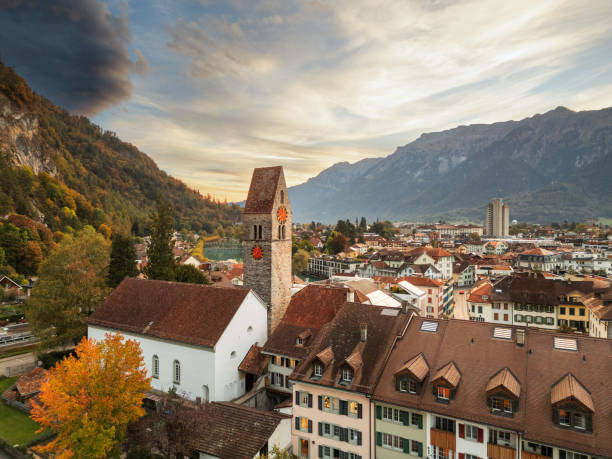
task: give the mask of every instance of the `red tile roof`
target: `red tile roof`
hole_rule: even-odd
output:
[[[246,213],[268,213],[272,212],[278,186],[280,178],[284,175],[281,165],[276,167],[256,168],[254,169],[244,211]]]
[[[248,288],[230,288],[152,280],[146,280],[127,278],[119,285],[89,318],[88,324],[117,330],[210,347],[214,347],[220,337],[249,292]]]
[[[471,291],[468,300],[469,302],[480,303],[486,302],[490,302],[491,296],[492,284],[487,281],[481,285]],[[483,296],[487,296],[487,300],[483,300]]]
[[[265,355],[261,354],[261,347],[254,345],[252,345],[248,352],[239,366],[238,369],[246,373],[253,374],[259,376],[263,373],[269,362],[270,357]]]
[[[432,279],[427,277],[413,276],[405,276],[398,280],[398,282],[404,280],[416,286],[439,287],[445,284],[443,281],[438,279]]]
[[[346,301],[348,290],[347,288],[325,286],[312,284],[309,284],[298,292],[292,297],[284,316],[281,321],[281,324],[288,324],[310,328],[319,329],[333,318]]]
[[[19,393],[22,397],[39,392],[42,385],[47,379],[47,370],[40,367],[38,367],[25,374],[20,377],[16,383],[16,387]]]
[[[534,249],[527,250],[525,251],[520,253],[520,255],[529,255],[548,256],[555,255],[555,253],[551,251],[549,251],[545,249],[540,248],[536,248]]]

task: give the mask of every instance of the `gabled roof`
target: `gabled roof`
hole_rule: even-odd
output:
[[[153,280],[127,278],[116,288],[88,319],[88,324],[143,335],[209,347],[214,347],[250,291],[245,288],[231,288]]]
[[[555,255],[555,253],[538,247],[538,248],[531,249],[520,253],[519,255],[531,255],[544,256],[548,256]]]
[[[404,280],[408,282],[413,285],[420,287],[422,286],[427,287],[439,287],[444,285],[444,281],[437,279],[432,279],[427,277],[413,276],[405,276],[397,280],[401,281]]]
[[[440,381],[444,381],[450,385],[455,389],[458,385],[461,379],[461,375],[455,364],[451,361],[439,369],[438,369],[436,373],[432,379],[432,383]]]
[[[13,284],[18,288],[20,289],[22,288],[21,285],[20,285],[9,277],[5,275],[1,275],[3,276],[0,276],[0,283],[2,283],[2,281],[6,280]]]
[[[280,178],[284,175],[281,165],[276,167],[256,168],[254,169],[247,198],[245,206],[244,213],[268,213],[272,212]]]
[[[325,366],[329,365],[334,359],[334,354],[331,346],[329,346],[324,349],[318,353],[316,354],[316,358],[321,361],[321,363]]]
[[[262,375],[268,364],[271,357],[261,354],[261,347],[254,345],[252,345],[243,360],[239,365],[238,369],[246,373],[253,374],[258,376]]]
[[[422,383],[429,372],[429,366],[427,362],[423,353],[419,353],[419,354],[412,358],[396,371],[395,374],[397,376],[407,373],[409,373],[412,377]]]
[[[484,283],[473,290],[470,293],[468,300],[470,302],[480,303],[485,302],[490,302],[491,300],[492,284],[486,280]],[[483,296],[487,296],[487,300],[484,300]]]
[[[28,373],[21,376],[16,383],[16,387],[18,391],[21,396],[25,396],[33,394],[39,392],[43,383],[47,380],[47,370],[41,367],[37,367],[32,370]]]
[[[517,399],[520,397],[521,386],[519,382],[509,369],[507,366],[494,375],[490,379],[485,389],[488,395],[501,388]]]
[[[198,420],[196,429],[190,433],[189,446],[198,451],[215,457],[239,459],[250,459],[256,456],[266,444],[282,420],[288,416],[274,411],[264,411],[228,402],[211,402],[202,405],[193,411]]]
[[[552,386],[551,391],[551,403],[555,405],[561,402],[572,400],[577,401],[591,412],[595,412],[593,401],[591,395],[587,389],[574,377],[572,373],[569,373]]]

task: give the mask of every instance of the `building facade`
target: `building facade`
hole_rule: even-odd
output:
[[[503,199],[495,198],[487,205],[486,212],[486,216],[485,235],[492,237],[497,237],[501,238],[509,236],[509,206],[503,204]]]

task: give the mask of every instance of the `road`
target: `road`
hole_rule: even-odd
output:
[[[454,310],[454,318],[457,319],[469,320],[469,315],[467,301],[467,297],[470,289],[455,287],[454,294],[454,299],[455,303]],[[465,292],[464,294],[459,294],[459,290]]]

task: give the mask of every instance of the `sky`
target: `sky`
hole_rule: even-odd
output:
[[[510,2],[495,0],[329,0],[296,1],[292,0],[0,0],[0,59],[23,75],[35,90],[74,113],[87,115],[97,124],[151,156],[162,169],[204,193],[232,201],[244,200],[253,168],[283,164],[288,185],[299,184],[337,162],[384,156],[421,135],[462,125],[520,119],[563,106],[577,111],[612,107],[612,0],[514,0]]]

